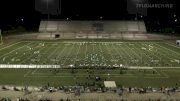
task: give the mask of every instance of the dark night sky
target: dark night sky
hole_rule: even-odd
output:
[[[59,15],[60,18],[64,16],[86,16],[91,17],[96,16],[115,17],[121,17],[128,14],[127,5],[127,0],[61,0],[61,6],[60,8],[59,0],[49,0],[49,10],[50,14],[55,15]],[[34,13],[34,9],[35,10],[41,11],[41,13],[47,13],[47,8],[46,1],[48,0],[1,0],[1,6],[2,4],[0,11],[1,9],[1,15],[5,17],[7,17],[12,16],[10,17],[19,16],[25,16]],[[178,5],[178,0],[149,0],[149,2],[156,3],[170,3]],[[153,11],[154,15],[161,13],[163,13],[162,11],[164,11],[164,13],[167,13],[166,11],[169,9],[162,9],[160,10],[161,12],[158,11],[158,9],[156,9]],[[131,1],[138,1],[136,0],[128,0],[128,2]],[[149,14],[151,13],[149,9]],[[60,16],[60,11],[61,11],[61,15]],[[171,10],[171,12],[175,12],[173,11]],[[60,9],[61,7],[61,10],[59,10]]]
[[[93,18],[97,16],[97,17],[101,16],[105,16],[110,17],[108,16],[116,17],[121,15],[122,17],[125,14],[127,14],[126,7],[126,0],[118,0],[113,2],[108,0],[60,0],[62,1],[58,0],[50,0],[49,5],[50,14],[54,15],[58,15],[59,13],[60,17],[66,16],[64,17],[75,17],[73,18],[80,17],[84,17]],[[36,3],[35,8],[43,13],[47,13],[47,7],[46,0],[40,0],[36,0],[35,5]],[[42,2],[44,1],[44,3]],[[61,5],[59,4],[61,3]]]
[[[41,19],[47,19],[47,13],[48,11],[50,15],[50,19],[66,19],[67,17],[73,20],[80,19],[84,20],[89,19],[95,20],[93,19],[99,20],[99,17],[103,16],[104,21],[105,20],[119,20],[130,19],[135,17],[135,13],[134,15],[130,14],[129,13],[128,3],[130,3],[138,1],[139,0],[61,0],[61,7],[60,4],[60,0],[49,0],[49,9],[47,12],[47,5],[46,0],[0,0],[0,25],[7,25],[13,23],[17,23],[20,19],[24,18],[25,22],[31,25],[35,22]],[[160,20],[164,19],[165,23],[169,21],[166,19],[172,19],[171,17],[175,14],[179,17],[178,7],[180,7],[178,0],[148,0],[149,3],[159,3],[166,4],[164,3],[174,4],[174,7],[171,9],[147,9],[147,16],[151,19],[156,19]],[[134,9],[133,6],[132,9]]]

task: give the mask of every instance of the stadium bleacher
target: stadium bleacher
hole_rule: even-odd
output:
[[[39,33],[38,38],[78,38],[123,38],[129,38],[134,37],[134,33],[136,34],[142,34],[146,33],[146,29],[145,25],[143,21],[41,21],[39,29]],[[126,33],[126,35],[123,34]],[[58,36],[60,37],[55,37]],[[141,36],[143,35],[139,35]]]

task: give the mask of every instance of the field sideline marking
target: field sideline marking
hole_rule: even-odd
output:
[[[168,57],[164,54],[167,53],[167,50],[163,50],[162,47],[159,47],[160,45],[157,44],[155,42],[156,46],[155,47],[160,51],[157,51],[159,54],[162,54],[164,57],[167,57],[168,59],[173,60],[173,58],[168,56]],[[162,52],[159,52],[162,51]],[[163,52],[163,53],[162,53]]]
[[[173,45],[169,43],[165,42],[165,44],[172,46],[176,48],[180,49],[180,47],[179,47],[175,45]]]
[[[83,77],[88,76],[88,74],[84,75],[77,74],[79,75],[73,74],[73,75],[69,73],[69,74],[69,75],[64,76],[62,75],[57,75],[59,74],[55,75],[47,75],[51,73],[37,73],[36,74],[37,70],[35,71],[34,69],[33,73],[34,72],[33,74],[32,71],[29,71],[26,73],[24,77]],[[111,74],[110,78],[111,77],[130,77],[137,78],[138,76],[131,74],[124,75],[116,74]],[[92,74],[95,75],[99,75],[103,77],[108,77],[108,74]],[[44,74],[42,75],[37,75],[39,74]],[[32,75],[29,75],[30,72]],[[68,74],[68,73],[64,73],[64,74]]]
[[[102,53],[102,57],[103,57],[102,61],[104,64],[105,60],[105,56],[104,53],[106,52],[103,51],[101,45],[102,47],[102,43],[98,45],[99,48]]]
[[[121,51],[119,51],[116,49],[118,48],[113,45],[115,44],[112,44],[113,51],[114,49],[119,56],[120,56],[122,63],[120,64],[124,65],[125,64],[123,60],[122,61],[123,57],[121,52],[120,54]]]
[[[13,52],[22,48],[32,43],[28,43],[20,47],[10,51],[10,52],[7,53],[1,56],[0,57],[1,58],[12,53]]]
[[[178,53],[172,50],[165,47],[158,44],[155,44],[161,47],[174,53],[179,55],[180,57],[180,53]]]
[[[17,54],[14,54],[10,57],[9,55],[5,57],[7,58],[8,56],[8,58],[11,57],[9,58],[13,57],[17,58],[18,60],[18,57],[24,57],[23,56],[23,54],[19,55],[19,56],[15,57]],[[19,52],[19,53],[26,52],[28,53],[32,51],[30,50],[27,50],[23,51]],[[30,43],[28,45],[32,44],[34,43]],[[21,59],[23,58],[19,58]],[[16,50],[16,52],[17,52],[17,51]]]
[[[78,77],[84,78],[83,74],[82,76],[73,75],[71,76],[26,76],[26,79],[28,77],[41,78],[46,78],[51,77],[49,78],[54,77],[58,78],[56,77],[61,78],[59,77],[64,78],[66,77],[69,78],[75,77],[73,78]],[[137,78],[137,76],[114,76],[109,78],[117,77],[122,78],[122,77],[129,78]],[[104,77],[109,77],[107,76],[101,76]]]
[[[118,47],[116,47],[117,52],[118,50],[122,50],[124,54],[125,54],[130,58],[132,58],[132,56],[125,51],[123,47],[122,49],[119,45]],[[118,53],[120,54],[119,51]],[[128,61],[127,59],[126,61]],[[129,64],[128,63],[128,65],[129,65]]]
[[[147,53],[146,55],[145,52],[141,50],[142,44],[141,45],[137,44],[134,45],[139,46],[139,48],[137,50],[136,48],[133,44],[134,49],[135,49],[141,53],[142,53],[142,54],[139,55],[141,55],[140,59],[141,57],[141,62],[143,62],[142,56],[143,53],[144,54],[143,56],[145,56],[147,60],[146,63],[148,61],[148,57],[151,61],[152,59],[149,55],[149,51],[147,56]],[[138,55],[135,51],[134,53],[136,53]]]
[[[149,55],[151,52],[143,51],[141,50],[141,48],[143,45],[142,44],[141,45],[138,44],[137,46],[139,46],[139,49],[137,49],[141,53],[142,52],[146,57],[152,60],[153,58],[150,57],[150,55]],[[145,52],[147,52],[148,54],[145,54]],[[149,48],[149,47],[146,47],[146,48]],[[145,44],[147,46],[147,44]],[[141,54],[142,55],[142,54]],[[154,55],[153,56],[154,56]]]
[[[34,75],[28,75],[29,73],[29,71],[25,77],[39,77],[39,78],[43,77],[47,78],[48,77],[52,78],[50,77],[80,77],[84,78],[85,76],[89,76],[87,75],[77,75],[75,74],[66,76],[60,75],[56,74],[58,75],[48,75],[50,76],[44,75],[38,75],[32,74]],[[134,74],[130,75],[132,74],[122,75],[117,75],[113,74],[115,75],[111,74],[111,76],[109,76],[106,74],[93,74],[95,75],[99,75],[103,77],[110,77],[111,78],[116,77],[123,78],[121,77],[130,78],[138,78],[138,76],[136,75],[132,75]],[[156,79],[165,78],[170,78],[165,76],[159,75],[160,76],[155,75],[154,77],[149,76],[141,77],[144,78]],[[45,74],[43,73],[35,73],[38,74]]]
[[[80,43],[78,46],[78,51],[77,49],[76,56],[74,62],[75,65],[77,58],[78,60],[78,56],[80,49]]]
[[[33,47],[34,49],[38,50],[39,48],[38,44],[37,46]],[[28,50],[27,53],[28,54],[34,52],[32,50]],[[33,45],[36,45],[38,43],[33,43]],[[23,57],[23,55],[19,56],[21,57]],[[23,58],[20,59],[22,60]],[[32,47],[32,46],[31,45],[31,47]],[[26,56],[25,55],[25,57],[26,57]]]
[[[86,73],[86,74],[81,73],[83,74],[79,73],[80,74],[76,73],[78,74],[64,73],[56,73],[56,76],[60,76],[64,75],[68,76],[66,75],[72,76],[76,75],[77,76],[87,76],[90,75]],[[42,72],[38,72],[37,73],[38,69],[36,69],[32,71],[31,74],[32,75],[36,76],[43,75],[44,76],[52,74],[52,73],[48,72],[44,73]],[[115,74],[109,74],[112,76],[121,76],[119,77],[124,76],[135,76],[135,75],[131,73],[123,74],[113,73]],[[93,75],[97,75],[104,76],[108,76],[108,73],[104,73],[100,74],[96,73],[94,74],[90,74]],[[52,76],[53,76],[54,75],[52,75]]]
[[[21,65],[24,61],[25,62],[35,56],[33,55],[35,54],[32,55],[20,62]],[[46,47],[44,47],[42,48],[41,46],[41,49],[38,47],[34,47],[38,49],[28,52],[29,53],[35,51],[39,51],[43,49]],[[47,44],[46,48],[48,46]]]
[[[94,44],[95,43],[113,43],[114,44],[119,43],[123,44],[124,43],[165,43],[163,42],[143,42],[145,41],[140,42],[134,41],[136,42],[131,41],[133,42],[129,42],[125,41],[127,42],[123,41],[117,41],[113,42],[113,41],[108,42],[102,41],[104,42],[97,41],[91,42],[93,41],[78,41],[80,42],[74,41],[69,42],[67,41],[62,41],[56,42],[58,41],[51,42],[45,41],[47,40],[41,41],[34,40],[30,41],[19,41],[22,42],[39,42],[52,43],[63,43],[68,44],[77,43],[75,44],[80,43],[84,43],[89,44],[90,43]]]
[[[168,75],[161,70],[159,73],[160,73],[160,76],[162,72],[163,75],[161,76],[167,77],[165,78],[169,78],[169,75]],[[154,70],[157,72],[158,72],[155,68]]]
[[[150,53],[152,56],[157,57],[161,61],[162,59],[161,58],[155,55],[153,53],[156,53],[157,51],[155,52],[153,51],[152,52],[147,52]],[[145,46],[148,47],[146,43]],[[156,47],[152,47],[157,49]],[[158,53],[157,55],[159,55]],[[153,53],[152,53],[153,52]]]
[[[142,59],[142,57],[141,57],[135,52],[134,51],[131,47],[127,46],[130,44],[126,45],[125,45],[128,49],[132,51],[133,55],[136,57],[141,61]],[[135,62],[136,65],[140,65],[138,64]],[[135,45],[134,43],[133,47]],[[134,59],[133,57],[132,59]],[[131,52],[130,51],[130,53],[131,53]]]
[[[111,55],[114,53],[112,49],[107,47],[106,45],[107,50],[110,52],[111,56],[112,57],[113,57],[113,60],[117,60],[117,61],[113,62],[116,64],[119,64],[116,62],[119,61],[115,58],[114,55]],[[108,44],[109,47],[112,47],[112,44]]]
[[[161,61],[161,58],[158,57],[156,55],[152,54],[152,52],[146,51],[145,52],[141,50],[143,54],[150,59],[151,62],[156,57],[156,59],[159,59]],[[141,46],[143,47],[144,45],[146,48],[149,48],[148,45],[146,43],[145,44],[141,44],[141,46],[138,44],[139,47],[141,48]],[[150,56],[152,56],[152,58]],[[140,49],[137,49],[140,50]],[[147,52],[145,53],[145,52]],[[146,54],[146,53],[148,53]],[[159,64],[159,63],[158,64]]]
[[[37,73],[35,72],[39,69],[37,68],[30,73],[33,75]]]
[[[57,56],[58,59],[60,59],[60,57],[65,49],[67,48],[67,45],[65,45],[62,50],[61,50]],[[61,65],[60,63],[59,65]]]
[[[35,70],[31,71],[31,70],[27,72],[24,76],[25,77],[40,77],[38,78],[45,77],[43,78],[52,77],[84,77],[89,75],[87,74],[81,74],[83,75],[77,74],[79,75],[75,74],[73,75],[70,73],[58,73],[55,75],[48,75],[51,73],[37,73],[38,69],[36,68]],[[143,78],[157,79],[164,78],[169,78],[169,76],[163,72],[162,71],[163,75],[162,75],[155,69],[150,69],[158,73],[157,75],[153,75],[153,74],[151,75],[145,74],[145,78],[144,76]],[[122,78],[123,77],[138,78],[138,75],[135,75],[131,73],[122,75],[120,74],[114,73],[116,74],[111,74],[110,78],[113,77],[118,77]],[[92,74],[95,75],[99,75],[103,77],[110,77],[106,74]],[[68,74],[70,75],[63,76],[63,74]],[[31,74],[31,75],[28,74],[32,73]],[[62,75],[59,75],[60,74]]]
[[[174,51],[171,50],[156,43],[155,43],[157,46],[159,46],[159,47],[157,47],[159,50],[163,51],[164,53],[161,53],[164,57],[167,57],[168,59],[170,59],[170,60],[174,60],[174,57],[175,59],[179,59],[173,55],[171,54],[170,56],[167,56],[165,55],[166,52],[167,54],[169,53],[168,51],[172,51],[173,53]],[[171,65],[171,68],[173,64],[172,63],[170,64]],[[166,50],[161,49],[162,48],[166,49]],[[169,50],[167,51],[167,50]],[[158,52],[159,52],[159,51]],[[175,52],[176,53],[176,52]],[[179,55],[179,54],[178,55]],[[168,61],[168,60],[167,60]]]
[[[21,43],[23,42],[18,42],[14,43],[2,48],[0,48],[0,51],[9,47],[13,46],[17,44]]]
[[[169,75],[168,75],[163,71],[160,72],[166,77],[169,78]]]
[[[59,46],[57,47],[56,48],[53,52],[52,51],[50,55],[48,55],[47,59],[48,57],[48,59],[52,57],[56,52],[59,48],[63,47],[63,44],[59,44],[61,45],[57,45]],[[56,42],[56,44],[57,44],[57,43]]]
[[[162,48],[158,47],[159,46],[163,47],[163,48],[167,48],[157,44],[157,42],[154,43],[157,45],[157,48],[159,48],[160,51],[162,51]],[[106,50],[108,51],[109,54],[110,52],[114,52],[114,50],[110,50],[110,48],[108,47],[109,49]],[[168,53],[169,52],[164,50],[164,52],[163,53],[161,53],[165,57],[165,53]],[[140,52],[140,50],[139,49],[131,49],[133,52],[134,50],[138,50]],[[170,59],[173,59],[173,58],[171,58],[172,56],[166,57]],[[113,59],[116,57],[112,56],[112,54],[110,54]],[[112,44],[112,47],[115,46],[115,43]],[[69,54],[72,53],[72,50],[71,51],[69,51]],[[13,44],[21,43],[21,42],[18,42]],[[64,60],[65,63],[67,62],[67,60]],[[57,42],[51,42],[51,43],[57,43]],[[127,42],[127,43],[132,43],[132,42]],[[108,44],[109,47],[111,44]],[[136,54],[136,55],[139,55],[135,53],[134,55]],[[45,43],[48,43],[48,42],[45,42]],[[28,44],[31,44],[31,43],[28,43]],[[87,45],[88,43],[85,43]],[[176,57],[176,56],[173,56],[173,57]],[[29,42],[31,42],[30,40]],[[134,48],[135,46],[133,46]],[[72,49],[73,47],[71,47]],[[147,53],[149,53],[148,51]],[[78,56],[76,55],[76,57]],[[104,42],[101,42],[104,43]],[[93,48],[94,48],[94,45]],[[10,56],[7,56],[10,57]],[[107,48],[107,46],[106,47]],[[17,50],[15,49],[15,50]],[[10,54],[10,55],[12,55]],[[0,57],[0,58],[2,58]],[[118,60],[116,59],[116,60]],[[25,41],[26,42],[26,41]],[[61,43],[61,42],[60,42]],[[82,42],[81,43],[82,43]],[[136,42],[137,43],[137,42]],[[26,43],[25,43],[26,44]],[[74,44],[73,45],[74,45]],[[76,45],[76,44],[75,45]],[[140,45],[139,45],[140,46]],[[8,46],[7,46],[8,47]],[[80,46],[79,46],[80,47]],[[119,46],[120,47],[120,46]],[[127,47],[127,46],[126,46]],[[129,48],[129,47],[128,47]],[[49,49],[49,48],[48,48]],[[57,49],[57,48],[56,48]],[[77,50],[77,49],[76,49]],[[14,50],[13,50],[14,51]],[[170,50],[169,50],[170,51]],[[172,51],[172,50],[171,51]],[[28,52],[29,53],[29,52]],[[47,53],[47,52],[46,52]],[[119,53],[119,52],[118,52]],[[159,53],[160,53],[160,52]],[[143,53],[144,54],[144,53]],[[129,54],[128,54],[129,55]],[[69,60],[69,59],[68,59]],[[168,59],[167,59],[168,60]],[[171,64],[170,64],[171,65]]]
[[[25,62],[35,56],[34,54],[32,55],[20,62],[21,65],[24,61]],[[46,47],[41,48],[43,47],[39,48],[41,49],[38,48],[36,51],[40,51]],[[46,48],[48,46],[47,44]]]
[[[72,45],[71,48],[68,52],[68,53],[65,57],[65,59],[62,64],[62,65],[66,65],[65,64],[67,61],[67,57],[69,57],[72,52],[73,49],[75,45],[73,43],[73,47]]]
[[[24,77],[28,77],[29,73],[31,73],[31,70],[29,70],[25,75],[24,73]]]
[[[115,57],[110,53],[114,53],[112,51],[112,49],[108,48],[112,45],[110,44],[105,44],[106,48],[106,50],[108,50],[109,55],[112,57],[111,60],[116,60]],[[117,62],[115,61],[113,61],[114,64],[117,64]],[[112,61],[110,62],[112,63]],[[108,46],[108,47],[107,48],[107,46]]]
[[[46,51],[42,50],[44,51],[43,54],[47,54],[51,51],[50,50],[54,47],[51,43],[49,47],[47,47],[47,50],[45,47]],[[41,56],[43,57],[41,57],[39,62],[43,62],[43,63],[47,60],[49,60],[48,56],[51,54],[49,54],[47,57],[43,55]],[[47,44],[47,46],[48,46],[48,45]],[[56,46],[56,48],[57,48],[57,47]],[[44,60],[45,60],[45,61],[44,62]]]

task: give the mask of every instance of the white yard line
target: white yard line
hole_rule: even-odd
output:
[[[145,78],[149,79],[147,78],[152,79],[165,79],[166,78],[167,79],[169,77],[165,77],[161,76],[163,77],[143,77]]]
[[[118,45],[118,50],[116,47],[117,52],[119,49],[121,50],[130,58],[134,58],[132,56],[127,53],[124,49],[119,46]]]
[[[52,52],[49,54],[48,55],[46,59],[46,57],[42,57],[40,58],[44,61],[41,62],[46,63],[44,62],[49,61],[50,56],[60,47],[56,47],[56,49]],[[52,47],[54,47],[51,43],[50,45],[52,46],[48,47],[48,50],[47,48],[45,52],[43,52],[43,54],[47,54]],[[45,43],[46,43],[46,42],[45,41]]]
[[[144,54],[144,56],[145,56],[151,60],[153,59],[149,56],[149,51],[148,54],[145,54],[144,51],[143,51],[139,49],[135,49],[138,51],[143,54],[140,55]],[[138,43],[139,47],[140,49],[141,47]],[[141,56],[141,60],[142,62],[142,58]],[[137,55],[138,55],[138,54],[137,53]]]
[[[178,53],[165,47],[158,44],[155,44],[161,47],[174,53],[180,56],[180,53]]]
[[[69,54],[65,56],[68,57],[69,57],[74,47],[74,43],[72,47],[71,45],[71,50],[67,53]],[[67,58],[65,58],[64,62],[61,64],[63,65],[67,62]]]
[[[77,58],[78,60],[78,55],[80,50],[80,46],[81,46],[80,44],[76,53],[76,57],[75,58],[74,63],[75,65]]]
[[[26,51],[27,53],[25,54],[28,54],[34,51],[35,50],[30,50]],[[21,60],[23,56],[24,58],[23,54],[17,57],[16,58],[20,57]],[[37,46],[34,47],[33,45],[33,49],[39,48],[38,44]],[[32,43],[35,44],[37,43]],[[32,46],[31,45],[31,47],[32,47]]]
[[[16,43],[9,45],[0,49],[0,51],[4,49],[8,48],[17,44],[22,43],[23,42],[16,42]]]
[[[132,51],[132,53],[134,53],[141,61],[141,57],[135,52],[133,51],[135,50],[131,49],[128,45],[125,45],[128,49]]]
[[[109,60],[115,60],[115,58],[113,57],[108,47],[107,48],[107,44],[105,44],[106,48],[106,49],[111,57],[111,59]],[[115,65],[116,63],[117,62],[113,61],[114,62]],[[112,61],[111,61],[111,62],[112,62]]]
[[[174,59],[168,56],[166,55],[168,54],[164,54],[168,52],[166,52],[160,48],[159,47],[155,47],[159,50],[164,51],[164,53],[159,53],[161,52],[157,51],[158,53],[163,55],[165,57],[170,58],[168,59],[172,60]],[[159,45],[155,43],[157,46],[161,46]]]
[[[157,70],[153,68],[152,70],[156,72],[157,74],[161,76],[161,75]],[[153,75],[154,75],[154,74],[153,73]]]
[[[127,46],[129,45],[125,45],[128,49],[132,51],[132,53],[135,53],[133,55],[135,56],[136,55],[139,60],[142,61],[142,58],[137,54],[129,47]],[[138,65],[137,63],[134,64]],[[139,67],[141,66],[137,66]],[[130,43],[129,42],[129,44],[130,44]],[[131,52],[130,51],[130,53],[131,53]]]
[[[1,58],[14,52],[32,43],[27,43],[29,44],[26,44],[22,46],[11,51],[1,56],[0,57]]]
[[[46,57],[44,57],[44,55],[40,58],[41,60],[40,59],[41,62],[48,61],[49,61],[49,58],[48,58],[49,55],[48,54],[52,47],[54,47],[51,43],[51,46],[46,49],[47,50],[42,53],[45,54],[47,54],[48,56]],[[41,52],[40,54],[42,54]]]
[[[123,51],[126,54],[126,56],[128,56],[129,58],[133,58],[128,54],[122,48],[119,48],[118,46],[116,48],[114,44],[112,44],[113,50],[115,50],[117,54],[118,53],[119,56],[122,58],[123,60],[121,60],[122,61],[122,64],[124,62],[123,55],[122,55],[123,53],[122,52]],[[129,65],[128,62],[126,59],[125,62],[126,64],[123,64],[123,65]],[[120,49],[119,51],[117,50]],[[117,48],[118,47],[118,49]],[[123,50],[121,51],[121,50]]]
[[[25,75],[24,73],[24,77],[28,77],[28,74],[32,72],[31,71],[30,69]]]
[[[34,58],[34,54],[32,55],[20,62],[20,64],[21,64],[26,61],[32,58],[33,56]],[[38,50],[36,51],[40,51],[46,47],[43,47],[42,49],[42,47]],[[47,44],[46,48],[48,46]]]
[[[154,57],[159,58],[157,59],[161,60],[161,58],[155,55],[150,52],[147,52],[150,54]],[[147,44],[145,44],[146,48],[148,47]],[[142,46],[143,46],[143,45],[142,44]],[[154,46],[154,48],[155,48],[155,47]]]
[[[37,68],[30,73],[33,75],[37,73],[35,72],[39,69]]]
[[[65,45],[62,50],[61,50],[57,56],[58,60],[59,59],[63,52],[67,47],[67,45]]]
[[[85,43],[85,52],[84,61],[83,60],[84,64],[86,64],[85,61],[86,62],[87,50],[87,43]]]
[[[23,54],[18,52],[18,54],[15,54],[11,55],[11,57],[20,58],[18,57],[23,57]],[[22,52],[28,52],[28,53],[32,51],[28,49],[28,50]],[[7,57],[6,55],[6,60],[9,56],[10,58],[9,54]],[[27,45],[33,44],[34,43],[31,43]],[[11,64],[10,61],[9,63]],[[22,55],[19,55],[20,54]],[[16,56],[17,55],[19,56]]]
[[[20,53],[22,54],[18,56],[15,58],[19,58],[19,56],[21,60],[23,56],[23,53]],[[28,53],[25,54],[27,54],[31,52],[33,51],[29,49],[27,51],[23,51]],[[33,49],[40,48],[37,46],[35,47],[33,47]],[[31,47],[32,47],[32,46],[31,45]]]
[[[169,43],[164,42],[166,43],[165,44],[172,46],[176,48],[180,49],[180,47],[178,46],[173,45]]]
[[[102,45],[99,44],[100,51],[102,52],[102,56],[103,58],[102,62],[105,62],[105,58],[106,60],[105,55],[103,51],[101,46],[103,45],[101,44]]]
[[[49,54],[46,60],[51,58],[54,54],[55,52],[56,54],[56,51],[60,48],[62,48],[60,47],[64,45],[62,43],[61,45],[57,45],[59,46],[55,48],[57,49],[53,49],[55,50]]]
[[[158,47],[155,46],[153,47],[157,49],[157,53],[159,53],[157,55],[160,55],[159,59],[161,60],[163,59],[160,59],[163,57],[161,56],[162,54],[164,58],[165,57],[171,60],[174,59],[166,56],[167,55],[163,55],[165,54],[159,51],[159,50],[163,51]],[[154,44],[156,44],[155,42]],[[157,57],[158,56],[156,56],[156,57]],[[161,58],[160,58],[160,57],[161,57]]]
[[[112,46],[114,51],[115,49],[116,53],[118,53],[121,58],[122,56],[123,55],[118,52],[120,51],[117,51],[117,47],[116,49],[113,43]]]
[[[159,71],[164,75],[159,74],[162,76],[164,76],[164,78],[169,78],[169,76],[167,74],[162,71]],[[155,68],[154,70],[159,73]]]

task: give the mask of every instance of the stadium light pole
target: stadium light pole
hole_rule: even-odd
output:
[[[139,6],[136,5],[141,4],[146,0],[132,0],[133,2],[136,6],[136,15],[135,20],[138,20],[139,12]]]
[[[47,6],[48,16],[48,22],[49,20],[49,0],[46,1],[47,5],[45,6]]]
[[[61,15],[62,11],[61,10],[62,6],[61,2],[62,4],[61,0],[59,0],[59,10],[60,11],[57,13]]]
[[[49,3],[55,2],[52,0],[44,0],[45,3],[46,1],[46,7],[47,11],[48,15],[47,13],[48,17],[48,22],[50,20],[50,16]],[[62,11],[61,10],[62,6],[61,8],[62,4],[61,5],[62,1],[60,0],[58,0],[59,9],[58,7],[57,12],[58,10],[57,14],[61,14]]]

